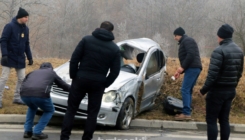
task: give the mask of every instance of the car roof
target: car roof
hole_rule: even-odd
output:
[[[159,44],[152,40],[148,38],[139,38],[137,39],[131,39],[122,41],[117,43],[118,46],[127,45],[131,46],[132,47],[136,48],[145,52],[147,52],[150,48],[155,47],[159,48],[160,50],[160,48]]]

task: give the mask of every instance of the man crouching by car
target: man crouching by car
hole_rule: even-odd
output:
[[[26,121],[24,125],[25,132],[23,137],[26,138],[31,138],[32,136],[32,140],[37,140],[44,139],[48,138],[48,135],[42,133],[42,132],[50,120],[53,114],[54,110],[53,104],[50,95],[51,86],[52,86],[54,82],[56,84],[61,88],[66,91],[70,90],[70,85],[69,85],[62,80],[53,70],[51,63],[46,62],[42,64],[41,63],[40,69],[34,71],[28,74],[25,78],[22,84],[20,94],[21,98],[23,101],[28,107],[28,109],[26,117]],[[40,119],[38,123],[33,130],[33,122],[38,106],[43,112],[43,114]]]

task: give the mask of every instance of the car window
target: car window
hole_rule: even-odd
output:
[[[157,54],[158,62],[158,70],[160,71],[165,65],[165,58],[163,52],[159,50],[157,50],[157,52],[158,56]]]
[[[148,77],[158,72],[159,68],[158,66],[158,62],[157,51],[153,53],[150,58],[149,62],[147,66],[147,72],[146,77]]]

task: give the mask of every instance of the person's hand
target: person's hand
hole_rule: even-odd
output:
[[[33,65],[33,61],[34,60],[30,59],[28,65]]]
[[[175,79],[178,79],[180,77],[180,73],[176,72],[174,75]]]
[[[181,74],[182,73],[184,72],[184,69],[181,67],[180,66],[177,70],[177,72]]]
[[[3,56],[1,60],[2,65],[7,65],[8,63],[8,56]]]
[[[199,90],[198,95],[198,96],[205,99],[205,95],[203,95]]]

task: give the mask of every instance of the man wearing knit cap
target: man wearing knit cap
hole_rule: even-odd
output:
[[[4,88],[7,80],[10,73],[11,68],[15,68],[18,78],[16,87],[14,95],[13,103],[18,104],[24,104],[20,98],[20,87],[25,76],[25,66],[26,56],[29,61],[28,65],[32,65],[33,64],[32,55],[29,44],[29,30],[25,23],[27,23],[29,14],[28,13],[25,9],[20,8],[16,17],[14,17],[10,23],[6,24],[3,30],[2,35],[0,40],[1,44],[1,50],[2,56],[1,60],[2,70],[2,74],[0,78],[0,108],[2,108],[2,100]]]
[[[185,32],[183,28],[179,27],[174,32],[174,39],[179,42],[179,48],[178,55],[180,63],[180,67],[177,70],[174,76],[176,79],[179,78],[180,74],[186,73],[184,75],[184,79],[182,84],[181,91],[183,103],[183,108],[182,113],[175,116],[175,120],[180,121],[187,120],[191,120],[191,113],[192,95],[192,91],[195,84],[202,69],[201,61],[199,51],[197,44],[194,39],[191,38],[186,35],[185,36]]]
[[[216,140],[218,135],[217,119],[219,119],[221,136],[221,140],[228,140],[230,135],[229,116],[230,111],[232,102],[236,94],[236,90],[235,90],[243,71],[244,55],[240,47],[237,46],[232,40],[232,36],[234,31],[232,27],[227,24],[223,24],[219,29],[217,33],[218,37],[218,41],[220,45],[213,52],[211,56],[209,68],[207,77],[205,83],[200,91],[201,97],[207,93],[206,100],[206,112],[207,132],[208,140]]]

